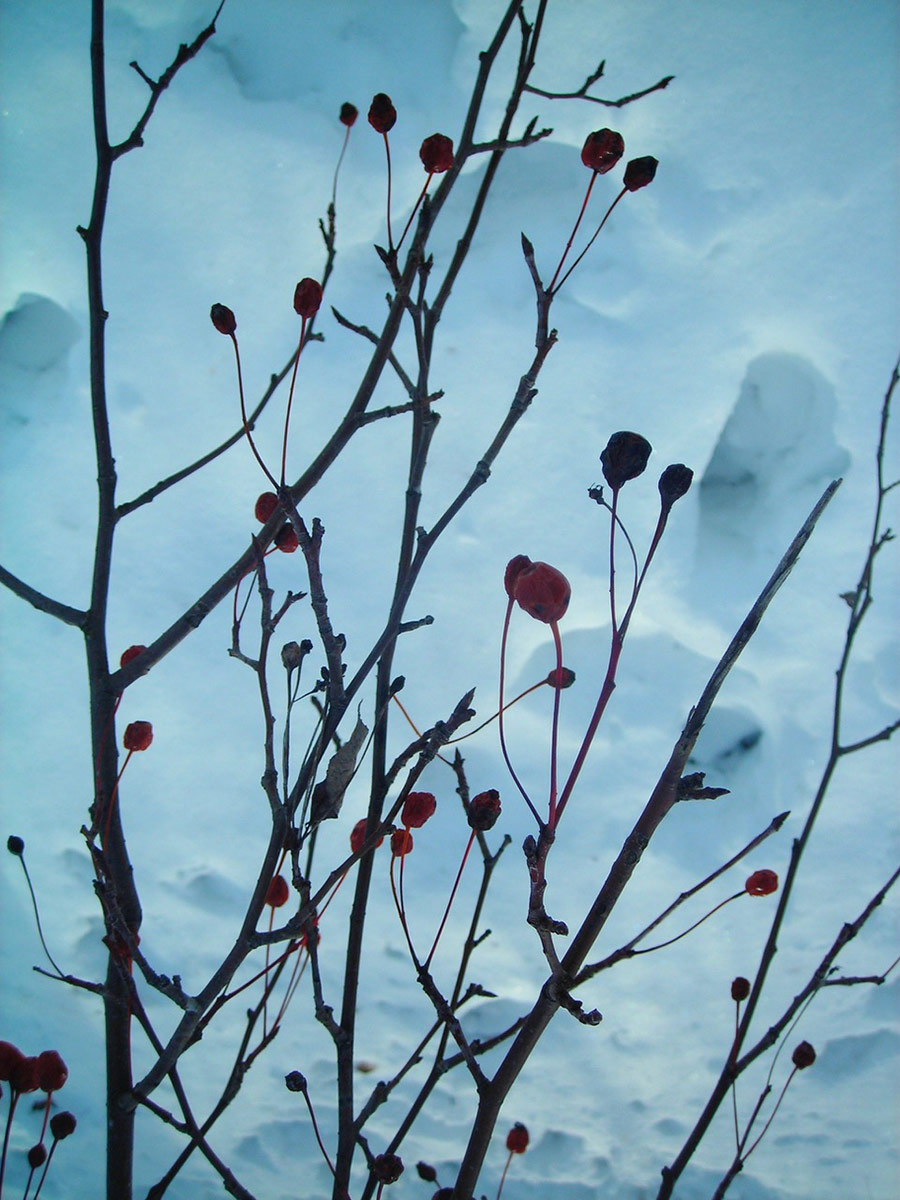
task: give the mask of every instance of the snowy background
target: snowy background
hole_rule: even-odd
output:
[[[597,950],[609,952],[788,808],[794,815],[778,836],[675,918],[673,934],[764,866],[782,873],[826,756],[832,685],[848,610],[837,595],[855,585],[871,526],[878,410],[897,354],[897,8],[890,1],[551,0],[535,83],[570,91],[605,57],[608,71],[593,93],[615,99],[674,74],[671,87],[621,111],[530,96],[521,111],[555,130],[539,147],[509,155],[437,340],[432,385],[446,390],[422,515],[430,522],[467,477],[506,409],[533,349],[533,292],[518,242],[525,230],[549,279],[588,183],[578,152],[588,131],[609,124],[624,133],[627,157],[653,153],[661,162],[655,184],[624,201],[553,307],[560,338],[540,379],[540,393],[493,473],[431,560],[408,612],[437,620],[401,643],[395,668],[409,679],[403,701],[421,725],[445,715],[471,685],[483,717],[495,701],[505,562],[516,552],[553,562],[574,585],[563,645],[579,684],[564,696],[563,762],[580,741],[607,646],[603,514],[585,497],[610,432],[636,428],[654,444],[653,470],[623,493],[623,516],[639,547],[653,531],[658,469],[682,460],[704,481],[675,510],[627,643],[616,695],[550,861],[549,911],[577,925],[721,650],[829,478],[846,477],[815,537],[727,686],[698,748],[697,764],[733,794],[716,805],[682,805],[664,825]],[[422,186],[418,144],[437,129],[457,138],[477,60],[504,5],[495,0],[228,0],[215,38],[162,99],[140,150],[117,163],[105,239],[109,394],[121,500],[129,499],[233,432],[239,414],[230,348],[208,323],[214,300],[236,310],[250,403],[293,348],[293,285],[324,262],[318,232],[342,138],[338,107],[388,91],[400,114],[392,136],[395,229]],[[86,2],[0,0],[3,184],[0,373],[4,566],[74,606],[87,602],[95,527],[83,254],[75,226],[89,219],[93,164]],[[650,1198],[717,1078],[733,1027],[730,979],[755,972],[773,900],[737,902],[672,950],[624,964],[583,991],[605,1016],[595,1031],[559,1016],[509,1097],[478,1191],[495,1194],[509,1124],[524,1120],[533,1140],[505,1185],[509,1200]],[[130,766],[121,801],[146,916],[141,945],[155,966],[198,990],[233,933],[266,836],[259,716],[251,674],[228,657],[230,606],[224,603],[192,638],[125,694],[120,720],[151,719],[155,745]],[[54,958],[82,977],[102,976],[101,925],[80,830],[91,795],[80,635],[2,594],[3,835],[23,835]],[[791,1037],[813,1042],[820,1059],[792,1084],[775,1125],[729,1193],[739,1200],[890,1200],[898,1194],[897,977],[880,989],[831,989],[817,999]],[[119,527],[110,618],[111,653],[158,636],[246,546],[262,476],[242,445]],[[843,922],[854,918],[897,863],[896,747],[881,745],[847,763],[818,824],[755,1031],[760,1034],[804,983]],[[102,1021],[97,1003],[31,972],[42,959],[19,866],[9,857],[2,872],[2,1036],[31,1053],[58,1047],[71,1071],[61,1102],[80,1119],[41,1195],[89,1200],[102,1192]],[[274,1049],[258,1063],[212,1141],[248,1188],[265,1200],[330,1194],[304,1109],[281,1080],[294,1067],[307,1074],[327,1140],[336,1126],[331,1048],[302,988]],[[326,587],[352,663],[369,645],[390,587],[407,452],[403,427],[383,421],[360,436],[306,510],[324,519]],[[484,918],[493,929],[470,973],[498,996],[470,1012],[469,1032],[486,1035],[527,1009],[545,973],[535,937],[525,928],[526,874],[518,847],[530,827],[488,731],[466,744],[472,790],[499,786],[506,802],[497,832],[511,835]],[[406,1057],[431,1010],[416,988],[389,895],[386,857],[375,890],[358,1051],[360,1096]],[[384,240],[384,147],[362,118],[351,138],[338,193],[338,265],[326,299],[355,321],[379,325],[387,283],[371,243]],[[110,0],[107,51],[111,138],[127,136],[147,97],[130,59],[155,77],[211,17],[205,0]],[[899,694],[896,551],[883,553],[873,618],[860,639],[846,710],[848,741],[874,732],[896,716]],[[324,343],[304,356],[290,455],[301,465],[344,410],[367,349],[323,310]],[[419,835],[405,883],[419,941],[431,940],[466,839],[449,772],[436,763],[423,783],[439,795],[438,815]],[[409,1169],[390,1195],[428,1196],[411,1167],[426,1158],[449,1184],[473,1108],[468,1078],[450,1075],[400,1151]],[[514,760],[537,794],[546,783],[549,691],[538,692],[509,721]],[[730,1114],[725,1110],[676,1193],[681,1200],[706,1199],[731,1158]],[[840,961],[847,973],[883,971],[896,955],[896,896]],[[511,688],[535,682],[553,663],[546,630],[520,615],[511,634]],[[183,1064],[203,1112],[236,1039],[227,1022]],[[157,1179],[178,1146],[154,1120],[140,1120],[136,1196]],[[325,996],[337,1003],[349,885],[322,921]],[[452,246],[484,165],[470,164],[432,240],[438,266]],[[196,1155],[167,1194],[178,1200],[220,1196],[222,1186]],[[323,864],[340,854],[366,800],[361,787],[323,841]],[[411,1079],[368,1126],[373,1147],[388,1139],[415,1087]],[[13,1127],[10,1196],[37,1126],[24,1112]],[[473,870],[435,965],[439,982],[475,891]],[[275,556],[270,576],[278,588],[302,586],[300,557]],[[257,439],[274,458],[283,408],[276,399]],[[596,184],[588,231],[617,189],[617,172]],[[770,1061],[740,1082],[741,1111],[749,1113]],[[310,613],[298,605],[284,637],[311,636]],[[495,119],[506,97],[502,77],[487,96]],[[900,460],[895,424],[887,459],[891,479]],[[386,377],[380,403],[405,399]],[[172,1018],[149,998],[163,1030]]]

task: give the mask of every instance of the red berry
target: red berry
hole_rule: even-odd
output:
[[[280,874],[273,877],[268,887],[265,903],[274,909],[283,906],[289,898],[290,893],[288,884],[285,878]]]
[[[367,823],[367,819],[363,818],[354,825],[350,835],[350,845],[353,853],[357,853],[362,849],[365,842],[365,838]],[[384,840],[382,836],[376,843],[376,848],[382,844]]]
[[[750,981],[743,977],[737,977],[732,981],[731,988],[731,998],[737,1002],[743,1001],[750,994]]]
[[[373,1161],[371,1171],[375,1179],[383,1184],[391,1184],[399,1179],[404,1169],[403,1162],[398,1155],[391,1153],[384,1153],[376,1156]]]
[[[358,109],[351,102],[344,102],[341,106],[339,117],[340,122],[349,128],[353,126],[358,116]]]
[[[397,829],[391,836],[391,849],[393,857],[402,857],[411,852],[413,845],[413,838],[411,833],[406,829]]]
[[[425,170],[431,173],[442,173],[450,170],[453,164],[453,143],[451,139],[439,133],[435,133],[424,140],[420,148],[419,154]]]
[[[408,828],[421,828],[436,811],[436,800],[433,794],[425,792],[410,792],[405,801],[401,814],[401,823]]]
[[[15,1064],[10,1074],[9,1081],[12,1088],[21,1093],[29,1093],[37,1090],[40,1085],[40,1070],[37,1056],[24,1056]]]
[[[273,514],[278,505],[278,498],[274,492],[263,492],[257,499],[255,506],[254,513],[257,520],[261,523],[265,524]]]
[[[234,335],[236,328],[236,321],[235,316],[231,309],[224,305],[220,304],[213,304],[210,311],[210,317],[215,329],[224,335]]]
[[[807,1041],[802,1041],[794,1050],[792,1056],[792,1061],[798,1069],[805,1069],[812,1065],[816,1059],[816,1053],[812,1045]]]
[[[745,891],[752,896],[764,896],[774,893],[778,887],[778,875],[770,869],[760,869],[750,875],[745,882]]]
[[[600,174],[604,174],[613,168],[621,158],[624,153],[624,140],[620,133],[607,128],[591,132],[585,141],[581,154],[583,164]]]
[[[57,1140],[61,1140],[71,1135],[77,1126],[77,1122],[75,1116],[71,1112],[63,1111],[53,1115],[50,1120],[50,1128],[53,1135]]]
[[[549,672],[546,681],[550,686],[563,690],[572,686],[576,680],[576,676],[574,671],[566,667],[554,669]]]
[[[373,99],[368,114],[368,120],[373,129],[382,134],[386,134],[396,124],[397,114],[389,96],[383,93],[377,93]]]
[[[0,1041],[0,1081],[9,1081],[12,1077],[13,1072],[26,1057],[12,1042]]]
[[[286,522],[277,533],[274,540],[275,546],[281,551],[285,553],[292,553],[296,551],[299,545],[299,540],[296,532],[290,522]]]
[[[137,644],[131,646],[124,651],[120,658],[120,667],[123,667],[138,657],[148,648],[144,645]]]
[[[296,284],[293,302],[294,309],[297,314],[306,319],[311,319],[318,311],[322,301],[323,291],[321,284],[317,280],[307,277]]]
[[[153,732],[152,723],[145,721],[137,721],[129,724],[126,728],[123,738],[123,746],[130,751],[145,751],[153,741]]]
[[[472,798],[467,816],[468,823],[473,830],[485,831],[493,827],[501,813],[501,805],[499,793],[496,789],[490,789],[477,794]]]
[[[629,191],[635,191],[649,184],[654,179],[659,160],[651,156],[646,156],[632,160],[627,164],[623,179],[624,187]]]
[[[513,1153],[521,1154],[525,1152],[529,1143],[529,1134],[525,1125],[520,1122],[516,1122],[507,1137],[506,1142],[507,1149]]]
[[[515,576],[514,599],[524,611],[536,619],[551,624],[560,620],[567,610],[571,594],[571,589],[567,579],[560,571],[544,562],[532,562]]]
[[[68,1077],[68,1068],[58,1052],[54,1050],[43,1051],[38,1057],[39,1083],[41,1090],[48,1092],[56,1091],[63,1087]]]

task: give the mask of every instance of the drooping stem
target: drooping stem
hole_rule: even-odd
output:
[[[628,189],[623,189],[609,207],[598,227],[585,247],[560,281],[556,289],[557,293],[590,249],[614,209]]]
[[[593,171],[577,218],[547,291],[553,294],[555,283],[571,248],[578,229],[583,218],[593,187],[598,175],[598,171]]]

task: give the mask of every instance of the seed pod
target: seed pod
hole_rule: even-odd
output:
[[[760,869],[750,875],[745,882],[745,891],[752,896],[764,896],[774,893],[778,887],[778,875],[770,869]]]
[[[668,512],[674,502],[686,494],[690,487],[693,479],[693,471],[683,464],[672,464],[665,469],[659,479],[658,484],[663,510]]]
[[[628,481],[637,477],[645,471],[652,448],[649,442],[639,434],[629,431],[621,431],[612,435],[600,457],[604,477],[611,488],[616,492]]]
[[[443,173],[449,170],[453,164],[453,143],[451,139],[439,133],[435,133],[423,141],[419,152],[420,158],[426,171],[430,173]]]
[[[731,988],[731,998],[737,1002],[743,1001],[750,994],[750,981],[743,977],[737,977],[732,981]]]
[[[432,1183],[437,1180],[437,1173],[435,1168],[430,1164],[420,1161],[416,1166],[417,1173],[423,1181]]]
[[[307,1089],[307,1081],[304,1075],[299,1071],[296,1070],[289,1073],[285,1076],[285,1084],[288,1090],[294,1092],[305,1092]]]
[[[623,179],[624,187],[629,191],[633,192],[649,184],[654,179],[659,160],[651,156],[646,156],[632,160],[627,164]]]
[[[340,122],[350,129],[355,123],[358,116],[358,110],[355,105],[349,102],[344,102],[341,106],[339,117]]]
[[[45,1147],[42,1143],[38,1143],[30,1148],[27,1153],[27,1160],[31,1169],[34,1170],[40,1167],[47,1159],[47,1152]]]
[[[812,1045],[807,1041],[802,1041],[794,1050],[792,1054],[792,1061],[798,1069],[805,1069],[812,1065],[816,1059],[816,1053]]]
[[[216,303],[212,305],[210,312],[210,317],[215,329],[224,335],[234,335],[236,328],[236,321],[234,313],[231,309],[224,305]]]
[[[624,140],[621,134],[608,128],[604,128],[590,133],[584,143],[581,154],[583,164],[589,168],[600,174],[606,173],[616,165],[624,153]]]
[[[23,839],[16,835],[9,835],[7,842],[7,848],[10,853],[16,856],[20,856],[24,853],[25,844]],[[0,1046],[10,1045],[8,1043],[0,1043]],[[0,1079],[4,1078],[1,1074]]]
[[[64,1061],[58,1052],[54,1050],[48,1050],[41,1053],[38,1057],[39,1083],[41,1090],[48,1092],[57,1091],[63,1087],[68,1077],[68,1069]]]
[[[396,124],[397,114],[389,96],[383,93],[379,93],[374,96],[368,112],[368,122],[377,133],[386,134]]]
[[[11,1080],[13,1072],[26,1057],[16,1046],[7,1041],[0,1041],[0,1081],[7,1081]]]
[[[63,1111],[53,1115],[50,1120],[50,1128],[53,1135],[57,1140],[62,1140],[72,1134],[75,1130],[77,1123],[75,1115],[68,1111]]]
[[[520,1122],[516,1122],[507,1137],[506,1142],[507,1149],[513,1153],[520,1154],[525,1152],[529,1143],[529,1134],[525,1125]]]
[[[436,799],[432,793],[424,792],[410,792],[405,801],[401,813],[401,823],[408,828],[421,828],[434,813],[436,809]]]
[[[278,505],[278,497],[274,492],[268,491],[261,494],[257,499],[254,510],[254,514],[256,518],[260,523],[265,524],[273,514]]]
[[[274,909],[283,906],[289,898],[290,893],[289,886],[286,879],[280,874],[273,877],[268,887],[266,896],[265,903]]]
[[[372,1176],[382,1184],[391,1184],[399,1179],[404,1170],[403,1162],[398,1155],[391,1153],[384,1153],[376,1156],[372,1164]]]

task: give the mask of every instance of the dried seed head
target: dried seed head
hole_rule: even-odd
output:
[[[413,845],[413,838],[411,833],[406,829],[398,829],[393,832],[391,836],[391,849],[393,857],[402,857],[411,852]]]
[[[38,1057],[39,1087],[46,1092],[57,1091],[63,1087],[68,1077],[68,1069],[64,1061],[58,1052],[54,1050],[43,1051]]]
[[[560,571],[544,562],[532,562],[517,573],[514,583],[514,598],[521,608],[532,617],[545,623],[552,624],[560,620],[567,610],[571,594],[569,582]]]
[[[232,310],[226,306],[218,303],[212,305],[210,312],[210,317],[215,329],[224,335],[234,335],[236,328],[236,321],[235,316]]]
[[[468,824],[472,829],[484,832],[493,827],[501,813],[501,805],[499,793],[496,789],[489,789],[478,794],[472,798],[467,815]]]
[[[306,319],[311,319],[318,311],[322,301],[323,291],[321,284],[316,280],[306,276],[296,286],[293,301],[293,306],[297,314]]]
[[[574,671],[566,667],[552,669],[546,678],[546,683],[553,687],[562,690],[566,689],[572,686],[576,680],[576,676]]]
[[[350,841],[351,851],[354,853],[361,851],[365,843],[365,839],[367,824],[367,819],[363,818],[354,825],[350,835]],[[384,838],[380,837],[375,845],[376,848],[383,844]]]
[[[430,1164],[421,1161],[416,1164],[416,1169],[419,1176],[423,1181],[432,1183],[437,1180],[437,1173],[435,1168]]]
[[[672,464],[665,469],[659,478],[658,487],[663,509],[667,512],[676,501],[686,494],[690,487],[693,479],[693,471],[683,464]]]
[[[131,723],[126,727],[123,737],[123,744],[126,749],[137,752],[148,749],[153,740],[153,731],[152,724],[147,721],[137,721]]]
[[[426,171],[430,173],[443,173],[449,170],[453,164],[453,143],[451,139],[439,133],[435,133],[423,141],[419,152],[421,160]]]
[[[256,518],[260,523],[265,524],[272,515],[278,506],[278,498],[276,494],[270,491],[260,494],[255,503],[254,514]]]
[[[275,546],[281,551],[285,553],[292,553],[296,551],[299,545],[299,540],[296,532],[290,522],[286,522],[277,533],[274,539]]]
[[[529,1134],[525,1125],[520,1122],[516,1122],[507,1137],[506,1142],[507,1149],[512,1153],[521,1154],[525,1152],[529,1143]]]
[[[646,156],[631,160],[627,165],[624,173],[623,182],[625,188],[629,191],[635,191],[649,184],[654,179],[659,160],[651,156]]]
[[[383,1184],[391,1184],[400,1178],[404,1170],[403,1162],[398,1155],[391,1153],[384,1153],[376,1156],[373,1162],[371,1170],[374,1178]]]
[[[761,869],[752,873],[745,882],[745,891],[752,896],[764,896],[774,893],[778,887],[778,875],[770,869]]]
[[[42,1143],[38,1143],[30,1148],[27,1153],[27,1160],[29,1165],[32,1170],[39,1168],[47,1159],[47,1152],[45,1147]]]
[[[12,1088],[21,1093],[28,1093],[38,1090],[40,1083],[40,1070],[37,1056],[22,1056],[12,1066],[9,1081]]]
[[[606,447],[600,456],[604,477],[611,488],[616,492],[628,481],[637,477],[645,470],[652,449],[649,442],[639,434],[629,431],[620,431],[611,436]]]
[[[731,984],[731,998],[737,1002],[743,1001],[750,994],[750,984],[749,980],[743,977],[736,977]]]
[[[0,1081],[10,1081],[14,1071],[26,1057],[16,1046],[7,1041],[0,1041]]]
[[[798,1069],[805,1069],[812,1065],[816,1059],[816,1052],[812,1045],[807,1041],[802,1041],[794,1050],[792,1054],[792,1061]]]
[[[23,839],[16,835],[9,835],[7,842],[7,848],[10,853],[16,856],[20,856],[24,853],[25,844]],[[8,1043],[0,1043],[0,1046],[10,1045]],[[0,1079],[2,1079],[3,1075],[0,1075]]]
[[[307,1089],[307,1081],[304,1075],[299,1071],[296,1070],[289,1073],[285,1076],[285,1084],[288,1090],[294,1092],[305,1092]]]
[[[621,134],[608,128],[604,128],[590,133],[584,143],[581,154],[583,164],[601,175],[613,168],[621,158],[624,153],[624,140]]]
[[[386,134],[396,124],[397,114],[389,96],[383,93],[379,93],[374,96],[368,112],[368,122],[377,133]]]
[[[341,106],[339,117],[340,122],[350,129],[355,123],[358,116],[358,110],[355,105],[349,102],[344,102]]]
[[[410,792],[405,801],[401,813],[401,823],[408,828],[421,828],[434,813],[436,809],[436,798],[432,793],[424,792]]]

